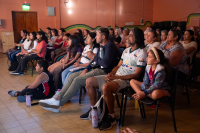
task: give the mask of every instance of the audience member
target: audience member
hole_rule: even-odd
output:
[[[122,27],[118,28],[120,29],[120,36],[122,40],[124,37],[123,32],[124,28]]]
[[[69,38],[69,42],[68,42],[69,47],[67,51],[67,55],[63,57],[60,61],[55,63],[50,66],[49,67],[48,69],[49,71],[54,77],[55,86],[57,87],[61,73],[61,70],[64,69],[65,69],[72,65],[80,56],[82,52],[82,49],[80,45],[79,44],[79,40],[77,36],[75,35],[71,35]],[[61,89],[60,87],[59,89]]]
[[[123,36],[124,36],[120,43],[118,43],[120,44],[116,46],[119,48],[121,48],[125,49],[126,47],[126,43],[128,39],[129,35],[129,29],[124,29],[123,32]]]
[[[165,40],[166,41],[168,33],[167,30],[162,30],[161,33],[161,42],[162,44]]]
[[[117,45],[121,42],[120,31],[121,30],[117,29],[115,31],[115,36],[114,40],[113,40],[116,45]]]
[[[82,53],[82,55],[77,61],[77,62],[73,63],[75,64],[71,66],[66,69],[62,72],[62,85],[65,85],[67,82],[69,77],[73,72],[70,72],[70,69],[76,68],[76,70],[74,72],[77,72],[86,68],[93,59],[94,58],[89,58],[95,56],[99,47],[99,44],[96,43],[96,38],[95,40],[96,34],[95,32],[90,32],[88,35],[86,43],[87,43],[87,44],[84,49]],[[90,56],[86,55],[89,53]]]
[[[178,79],[188,78],[187,77],[187,76],[189,73],[189,68],[187,62],[187,55],[184,49],[182,44],[179,42],[181,34],[179,30],[177,30],[171,29],[168,33],[167,40],[160,45],[160,49],[162,50],[166,58],[169,59],[170,65],[176,67],[178,67]]]
[[[114,41],[115,37],[114,29],[112,28],[110,28],[109,31],[109,38],[112,40],[110,41]]]
[[[52,34],[51,38],[48,38],[48,47],[53,47],[53,42],[54,44],[56,37],[57,39],[58,33],[57,29],[52,29],[51,32],[51,36]]]
[[[159,38],[156,32],[152,30],[148,32],[147,41],[148,44],[147,44],[145,48],[147,51],[148,53],[150,51],[152,47],[154,47],[158,48],[160,45]]]
[[[96,88],[99,88],[99,91],[103,91],[104,99],[108,108],[108,115],[100,127],[100,130],[107,130],[111,128],[116,123],[116,119],[114,117],[114,100],[113,93],[117,93],[119,90],[131,85],[129,83],[131,79],[138,79],[141,75],[143,72],[146,65],[146,59],[147,55],[145,50],[143,49],[144,47],[144,35],[142,30],[136,27],[130,31],[128,42],[131,47],[125,49],[121,57],[121,59],[117,66],[113,68],[111,72],[106,75],[102,75],[91,77],[86,80],[86,87],[90,101],[91,105],[89,111],[79,117],[82,119],[88,119],[88,117],[89,113],[97,101],[96,98]]]
[[[197,49],[197,44],[194,40],[194,32],[191,30],[186,30],[184,34],[184,41],[180,41],[180,42],[183,46],[187,55],[190,57],[190,65],[192,62],[193,56]]]
[[[85,42],[89,33],[89,30],[85,29],[83,31],[83,38],[84,42]]]
[[[151,30],[145,30],[144,33],[144,42],[145,46],[148,45],[147,39],[148,35],[148,32]]]
[[[133,79],[130,82],[130,84],[132,88],[135,92],[136,93],[131,96],[136,100],[140,100],[144,98],[145,97],[149,97],[155,100],[160,98],[164,96],[169,96],[170,94],[169,95],[170,88],[167,82],[167,80],[171,78],[169,74],[170,72],[167,73],[165,70],[169,70],[171,69],[170,67],[167,58],[166,60],[162,51],[158,49],[153,47],[148,54],[148,57],[146,58],[147,64],[145,71],[145,75],[143,81],[143,82]],[[170,78],[167,78],[168,77]]]
[[[21,33],[21,37],[23,38],[19,39],[21,40],[17,42],[19,43],[15,43],[13,48],[7,51],[9,54],[8,56],[11,62],[11,64],[15,62],[16,60],[17,62],[16,55],[17,54],[21,52],[21,47],[23,42],[26,40],[27,32],[26,30],[22,30]]]
[[[100,57],[100,48],[98,50],[96,55],[89,58],[94,58],[93,60],[84,70],[71,74],[67,82],[59,93],[58,95],[53,98],[44,100],[40,100],[39,102],[41,106],[45,107],[45,109],[51,111],[55,112],[59,112],[60,108],[60,106],[63,106],[66,102],[72,98],[81,87],[85,87],[87,78],[99,75],[104,75],[110,72],[117,64],[119,60],[119,53],[117,48],[115,44],[109,41],[109,30],[106,28],[100,28],[97,32],[96,38],[96,42],[100,44],[101,44],[101,48],[103,48],[104,54],[103,58]],[[91,56],[88,54],[87,52],[87,56]]]
[[[8,94],[14,97],[17,97],[17,100],[20,102],[26,102],[26,96],[24,95],[31,95],[31,99],[42,99],[51,98],[54,94],[55,92],[54,87],[54,83],[53,76],[49,73],[47,69],[48,67],[48,62],[45,60],[39,60],[38,62],[37,60],[36,70],[38,74],[38,75],[33,83],[29,85],[24,89],[21,91],[14,91],[12,90],[8,92]]]
[[[29,60],[37,58],[44,58],[45,54],[48,41],[47,37],[46,37],[44,32],[40,31],[38,31],[37,34],[38,43],[36,48],[35,50],[33,49],[32,48],[31,53],[27,54],[22,58],[20,58],[18,67],[15,71],[10,73],[10,74],[17,75],[23,75],[25,69]]]
[[[51,39],[52,36],[51,31],[52,29],[49,27],[47,27],[46,30],[46,35],[48,39]]]

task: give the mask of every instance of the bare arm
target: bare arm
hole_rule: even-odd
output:
[[[42,50],[42,48],[39,48],[39,50],[36,50],[32,49],[31,52],[38,54],[40,54]]]
[[[29,84],[28,89],[32,89],[36,88],[43,82],[47,80],[48,80],[48,76],[46,74],[42,73],[43,74],[38,75],[34,82],[30,85]]]
[[[181,59],[184,53],[182,53],[184,52],[180,50],[177,50],[173,51],[170,55],[170,60],[169,60],[171,65],[175,67],[178,66]]]
[[[185,49],[185,50],[187,54],[189,54],[195,51],[197,49],[195,47],[191,47],[187,49]]]

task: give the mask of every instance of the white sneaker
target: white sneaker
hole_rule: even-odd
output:
[[[61,106],[59,106],[60,104],[60,100],[56,100],[55,98],[49,98],[51,99],[41,100],[40,99],[39,104],[44,107],[49,108],[57,109]]]
[[[21,73],[17,72],[13,71],[14,72],[10,72],[9,74],[14,75],[19,75]]]
[[[62,107],[57,108],[59,109],[48,108],[44,107],[42,108],[48,111],[51,111],[55,113],[59,113],[60,112],[60,108]]]

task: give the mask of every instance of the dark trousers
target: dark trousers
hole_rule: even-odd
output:
[[[14,71],[20,72],[24,72],[24,71],[27,66],[28,61],[32,59],[39,58],[41,58],[36,54],[32,54],[30,55],[25,56],[21,58],[20,57],[18,68]]]
[[[11,64],[16,61],[17,61],[16,54],[20,53],[22,51],[20,50],[16,50],[12,52],[9,54],[9,55],[11,63]]]
[[[53,96],[55,92],[48,92],[50,93],[46,96],[42,91],[37,88],[31,89],[28,88],[28,85],[26,88],[21,91],[21,92],[16,95],[19,96],[23,96],[27,95],[27,92],[30,96],[31,94],[32,96],[31,95],[32,99],[47,99],[53,97]]]

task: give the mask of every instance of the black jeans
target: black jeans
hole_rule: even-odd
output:
[[[16,95],[19,96],[25,96],[28,92],[31,96],[32,94],[32,99],[47,99],[53,97],[53,96],[55,92],[48,92],[50,93],[46,96],[42,91],[37,88],[31,89],[28,88],[28,85],[26,88],[21,91],[21,92]]]
[[[18,68],[14,71],[20,72],[24,72],[25,69],[29,60],[37,58],[41,58],[36,54],[33,54],[29,55],[22,57],[19,59],[19,63]]]

